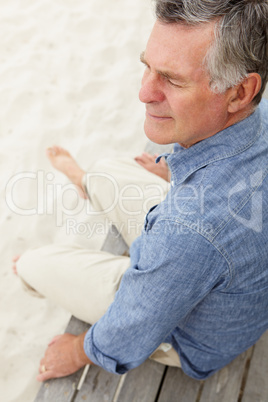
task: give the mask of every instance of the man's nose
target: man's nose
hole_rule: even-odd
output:
[[[142,81],[141,88],[139,94],[139,98],[141,102],[146,103],[161,102],[165,99],[165,95],[164,95],[161,83],[161,79],[158,75],[157,73],[154,73],[150,71],[145,71],[144,74]]]

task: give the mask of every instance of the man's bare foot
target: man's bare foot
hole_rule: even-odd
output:
[[[17,275],[18,275],[17,268],[16,264],[19,259],[21,256],[22,255],[17,255],[13,257],[13,260],[12,258],[13,264],[12,269],[14,274]]]
[[[82,179],[85,173],[79,166],[68,151],[61,147],[57,146],[54,146],[47,149],[46,152],[47,156],[50,161],[52,166],[64,174],[68,177],[70,181],[78,187],[80,191],[80,195],[84,198],[88,198],[88,197],[82,184]]]

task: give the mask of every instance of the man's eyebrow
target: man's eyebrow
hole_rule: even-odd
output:
[[[141,52],[140,56],[140,60],[143,64],[147,64],[145,58],[145,51]]]
[[[177,74],[173,72],[168,71],[164,71],[156,70],[158,74],[168,79],[169,79],[182,82],[187,82],[187,81],[181,74]],[[140,61],[147,66],[149,66],[149,64],[146,60],[145,56],[145,52],[143,51],[140,55]]]

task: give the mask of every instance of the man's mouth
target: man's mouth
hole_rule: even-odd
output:
[[[158,115],[151,113],[150,114],[147,110],[146,112],[146,117],[148,117],[153,120],[158,121],[164,121],[171,120],[172,118],[168,116],[164,116]]]

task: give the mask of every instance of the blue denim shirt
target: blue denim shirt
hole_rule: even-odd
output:
[[[131,265],[124,275],[114,301],[106,313],[87,333],[84,344],[85,352],[93,362],[111,372],[121,374],[141,364],[163,342],[171,343],[178,352],[184,372],[197,379],[204,379],[227,364],[257,341],[268,326],[268,102],[263,100],[255,112],[248,118],[187,149],[177,146],[174,153],[165,155],[171,171],[171,189],[164,201],[148,212],[142,234],[131,246]]]

